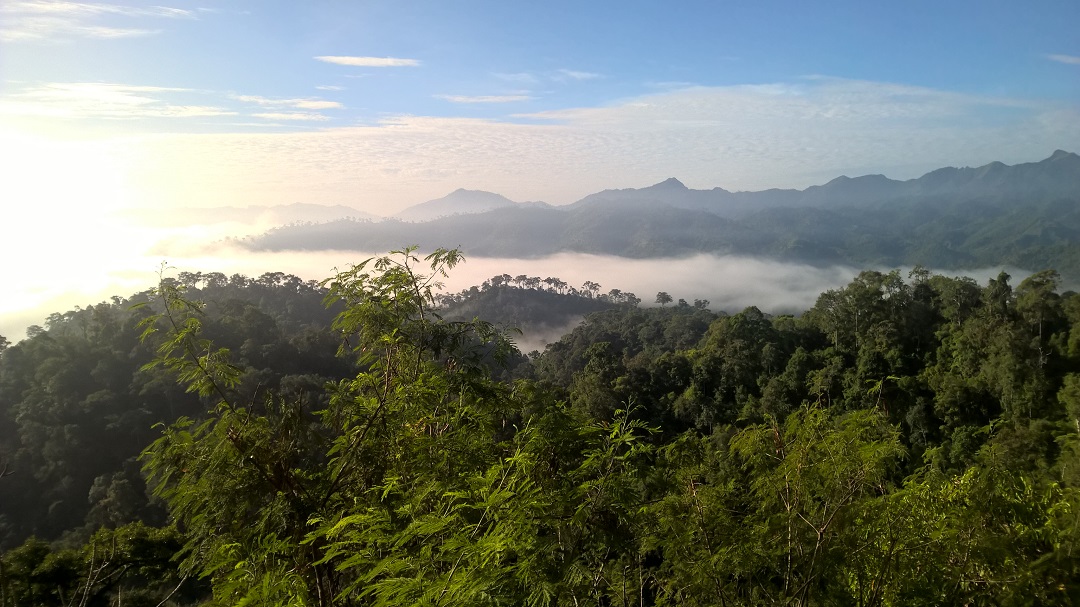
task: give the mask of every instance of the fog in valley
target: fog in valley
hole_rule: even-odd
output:
[[[9,288],[0,307],[0,334],[14,342],[24,338],[28,326],[45,324],[48,315],[106,301],[115,296],[126,297],[155,286],[163,264],[168,272],[218,272],[256,277],[267,272],[284,272],[308,280],[322,280],[353,264],[388,251],[253,251],[229,240],[273,227],[269,223],[208,222],[174,222],[168,227],[114,216],[84,223],[84,230],[63,235],[76,244],[77,255],[61,252],[8,265],[2,271]],[[887,271],[894,268],[825,267],[741,257],[702,254],[679,258],[633,259],[610,256],[564,253],[533,259],[491,258],[465,254],[466,261],[445,280],[445,291],[458,292],[500,274],[557,277],[578,288],[587,280],[599,283],[604,294],[612,289],[635,293],[644,306],[652,306],[658,290],[668,292],[675,301],[705,299],[713,311],[735,312],[752,305],[770,314],[799,313],[812,306],[820,292],[843,286],[864,269]],[[539,349],[573,327],[552,327],[541,335],[522,335],[516,340],[523,351]],[[950,275],[967,274],[982,283],[1003,268],[989,268],[963,272],[939,271]],[[1017,282],[1027,273],[1006,268]]]

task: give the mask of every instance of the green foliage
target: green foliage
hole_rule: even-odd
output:
[[[0,479],[5,502],[0,527],[27,535],[28,522],[60,513],[68,535],[54,545],[32,539],[0,556],[0,607],[12,604],[103,604],[314,605],[806,605],[1075,604],[1080,562],[1080,391],[1073,343],[1080,317],[1077,295],[1059,292],[1054,272],[1037,273],[1013,289],[1005,273],[980,286],[915,268],[906,281],[897,273],[864,272],[845,288],[828,292],[802,317],[770,316],[753,307],[728,317],[688,304],[646,309],[626,304],[597,313],[529,363],[513,358],[513,344],[490,322],[444,317],[439,283],[462,258],[457,251],[439,250],[423,259],[411,247],[351,267],[319,285],[272,275],[238,284],[267,296],[269,306],[224,296],[232,279],[183,273],[163,283],[135,309],[107,306],[51,319],[48,329],[0,354],[0,446],[9,475]],[[148,484],[177,527],[124,526],[129,520],[152,517],[128,449],[148,435],[130,429],[163,420],[142,459]],[[290,297],[306,303],[317,293],[335,313],[323,327],[288,315]],[[483,292],[527,291],[530,276],[491,278]],[[535,364],[534,381],[509,381],[498,363]],[[86,456],[119,439],[108,468]],[[20,513],[49,498],[54,510],[36,519]],[[34,483],[55,483],[53,492],[37,498]],[[535,279],[557,295],[565,282]],[[72,495],[90,502],[78,510],[70,505]],[[584,287],[596,302],[600,286]]]
[[[55,550],[43,541],[32,538],[0,557],[0,607],[13,607],[25,605],[78,605],[93,607],[118,604],[144,606],[188,604],[202,593],[198,584],[176,573],[172,557],[182,544],[179,535],[174,528],[155,529],[136,523],[114,529],[99,529],[81,548]]]
[[[224,404],[228,404],[228,397],[225,391],[236,387],[239,383],[241,369],[231,364],[229,350],[225,348],[215,348],[210,340],[200,337],[202,329],[202,305],[182,298],[182,288],[174,282],[161,280],[158,289],[152,294],[160,299],[166,309],[161,313],[148,316],[137,325],[144,329],[139,339],[144,341],[159,330],[156,326],[161,319],[167,322],[167,338],[158,345],[156,358],[142,367],[141,371],[151,371],[160,365],[168,369],[187,390],[203,397],[216,396]]]
[[[502,357],[512,346],[486,322],[443,322],[432,309],[439,279],[461,259],[456,251],[439,251],[427,258],[432,274],[418,275],[412,248],[354,266],[328,281],[327,304],[344,304],[333,326],[342,338],[341,352],[355,357],[362,371],[354,377],[328,385],[327,408],[316,410],[274,394],[264,397],[262,405],[241,405],[230,392],[234,370],[223,351],[211,349],[197,337],[199,325],[173,316],[197,309],[174,291],[162,290],[166,311],[153,320],[172,328],[160,350],[164,364],[192,389],[219,397],[219,403],[205,422],[182,421],[171,427],[146,452],[146,469],[156,494],[169,504],[172,514],[188,531],[184,570],[213,580],[217,602],[329,604],[336,600],[357,600],[371,592],[399,593],[394,583],[358,586],[359,566],[334,543],[342,521],[369,520],[390,533],[427,537],[435,532],[422,524],[433,513],[453,510],[457,501],[437,501],[462,491],[498,459],[505,447],[486,441],[506,419],[506,388],[486,378],[485,356]],[[439,570],[419,576],[421,581],[448,573]]]
[[[160,525],[166,516],[160,504],[148,499],[137,456],[161,432],[152,428],[157,423],[169,424],[180,417],[201,418],[212,401],[184,390],[165,366],[145,366],[158,355],[149,343],[140,343],[140,321],[163,311],[161,299],[152,299],[148,292],[50,316],[46,327],[0,354],[0,467],[7,466],[0,503],[0,548],[13,548],[32,534],[50,541],[63,537],[70,545],[83,542],[101,525],[122,525],[136,520]],[[313,400],[327,380],[356,373],[352,364],[334,357],[339,340],[329,330],[333,314],[321,303],[326,290],[280,273],[254,278],[180,272],[175,279],[166,276],[161,286],[207,302],[197,310],[176,311],[177,320],[198,323],[198,334],[189,332],[192,340],[204,340],[202,355],[210,353],[208,343],[230,350],[234,366],[240,369],[235,393],[275,390]]]
[[[903,453],[897,431],[879,414],[872,411],[857,411],[833,418],[820,408],[809,408],[790,415],[782,427],[774,422],[749,428],[732,439],[732,450],[744,463],[752,508],[743,522],[748,532],[747,563],[763,570],[748,568],[745,575],[758,578],[761,589],[757,596],[809,605],[819,593],[825,597],[838,596],[846,592],[839,574],[850,557],[850,534],[858,531],[855,522],[862,509],[889,490],[888,478]]]

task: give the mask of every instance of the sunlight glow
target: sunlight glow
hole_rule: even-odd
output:
[[[0,268],[0,281],[7,286],[0,304],[0,316],[39,306],[63,293],[96,294],[103,286],[103,278],[116,263],[149,244],[137,232],[121,233],[108,219],[113,210],[131,206],[136,201],[128,182],[123,154],[105,141],[58,141],[11,131],[0,132],[0,165],[4,173],[0,183],[0,200],[4,200],[4,232],[0,242],[0,254],[5,261]]]

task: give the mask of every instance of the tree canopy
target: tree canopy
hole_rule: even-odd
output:
[[[981,285],[928,272],[863,272],[845,287],[825,293],[801,316],[769,316],[754,306],[731,314],[710,312],[707,304],[638,309],[636,297],[614,290],[601,309],[539,355],[523,359],[497,323],[447,311],[511,287],[517,296],[601,298],[596,282],[576,290],[556,279],[498,276],[477,292],[439,298],[440,282],[462,259],[459,251],[441,249],[424,258],[408,248],[362,262],[318,284],[269,273],[258,279],[182,273],[135,297],[51,317],[44,329],[0,354],[0,525],[7,551],[0,555],[0,607],[31,604],[134,605],[677,605],[770,604],[809,605],[1071,604],[1079,600],[1080,490],[1080,295],[1061,291],[1056,272],[1039,272],[1013,286],[1005,273]]]

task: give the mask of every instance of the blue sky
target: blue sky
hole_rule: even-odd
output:
[[[68,122],[65,127],[115,132],[155,130],[192,132],[316,128],[374,123],[387,116],[408,115],[526,120],[521,114],[613,104],[621,100],[694,85],[708,87],[801,82],[807,75],[898,84],[973,95],[1059,101],[1073,105],[1080,96],[1080,4],[1073,2],[736,2],[260,2],[84,3],[9,0],[1,9],[3,94],[39,101],[34,87],[55,83],[94,83],[176,90],[135,90],[163,105],[204,108],[180,121],[139,118]],[[397,67],[339,65],[315,57],[397,58]]]
[[[942,166],[976,166],[997,160],[1011,164],[1041,160],[1057,149],[1080,150],[1080,4],[1074,0],[947,2],[606,2],[154,0],[85,1],[3,0],[0,4],[0,193],[7,225],[25,226],[0,238],[0,256],[24,261],[0,267],[0,283],[13,286],[0,304],[0,334],[48,305],[68,305],[67,291],[110,295],[142,282],[162,258],[160,237],[116,226],[109,212],[128,207],[263,206],[293,203],[341,204],[384,215],[463,187],[498,192],[513,199],[565,204],[602,189],[647,186],[675,176],[691,187],[737,190],[810,186],[838,176],[877,173],[904,180]],[[196,251],[185,257],[205,270],[224,259]],[[178,232],[169,242],[188,243],[200,236]]]

